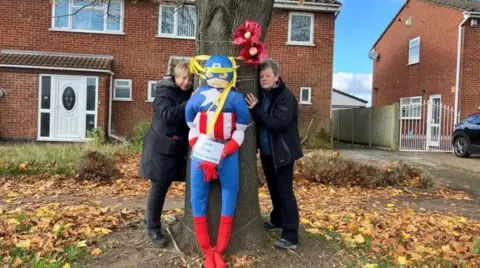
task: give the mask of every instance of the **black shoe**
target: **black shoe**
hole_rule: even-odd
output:
[[[297,244],[294,244],[284,239],[280,239],[274,243],[277,247],[285,249],[295,249],[297,248]]]
[[[281,232],[282,230],[282,228],[278,226],[276,226],[272,223],[269,221],[270,222],[265,222],[263,226],[267,231],[274,232]]]
[[[168,243],[167,239],[164,237],[160,229],[153,229],[147,231],[147,235],[151,240],[154,243],[160,246],[161,247],[166,247]]]

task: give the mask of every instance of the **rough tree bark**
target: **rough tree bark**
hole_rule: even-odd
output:
[[[271,17],[274,0],[196,0],[197,18],[196,55],[218,55],[239,56],[239,46],[232,44],[234,32],[238,26],[248,19],[256,21],[262,26],[262,35],[261,39],[263,42]],[[256,147],[255,128],[252,122],[246,132],[246,136],[240,151],[240,188],[231,239],[227,254],[243,250],[254,250],[260,248],[265,243],[265,236],[262,227],[262,219],[260,212],[258,194],[258,181],[256,164]],[[176,235],[183,250],[199,252],[198,244],[195,237],[190,200],[190,179],[188,174],[186,186],[185,211],[183,220],[179,223]],[[211,184],[207,216],[212,243],[215,244],[218,231],[221,207],[221,194],[219,182],[217,181]],[[257,72],[256,67],[246,65],[241,61],[236,62],[241,66],[238,71],[238,81],[236,87],[243,93],[258,93]]]

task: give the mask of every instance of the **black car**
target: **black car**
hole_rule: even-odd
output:
[[[478,114],[474,114],[469,116],[455,126],[455,129],[452,138],[454,152],[456,156],[464,158],[468,157],[472,154],[480,153],[480,113]]]

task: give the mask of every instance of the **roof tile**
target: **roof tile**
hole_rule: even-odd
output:
[[[82,56],[66,56],[46,55],[42,55],[23,53],[0,53],[0,64],[3,65],[26,66],[48,67],[71,68],[85,69],[106,70],[111,70],[112,66],[112,59],[107,58]]]
[[[469,11],[480,11],[480,1],[470,0],[423,0],[425,1],[449,7],[461,9]]]

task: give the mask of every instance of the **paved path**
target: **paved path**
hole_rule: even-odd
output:
[[[429,172],[434,178],[437,183],[456,189],[465,191],[477,199],[480,199],[480,157],[474,157],[463,159],[457,157],[449,153],[437,153],[431,152],[427,153],[407,152],[395,152],[375,149],[339,143],[335,145],[335,150],[340,152],[344,156],[350,157],[358,160],[370,163],[377,163],[381,164],[387,162],[402,160],[412,165],[417,166]]]

